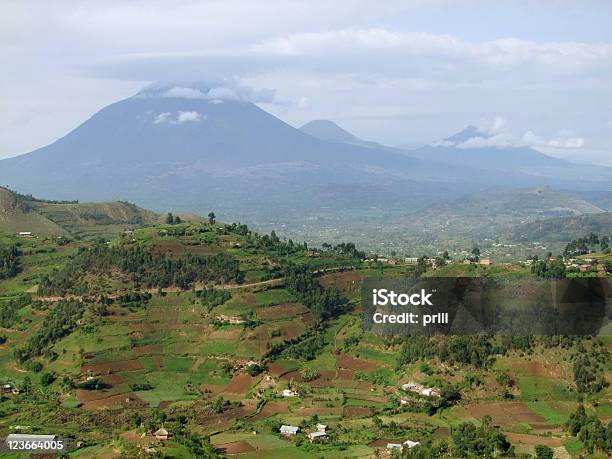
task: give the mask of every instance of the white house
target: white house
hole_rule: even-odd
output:
[[[387,449],[392,450],[397,449],[401,450],[402,449],[402,445],[401,444],[393,443],[388,443],[386,447]]]
[[[325,431],[316,431],[308,434],[308,438],[312,441],[310,442],[318,441],[322,440],[327,437],[327,435]]]
[[[410,382],[410,383],[403,384],[401,387],[404,391],[412,391],[416,389],[417,388],[417,384],[415,383]]]
[[[289,389],[284,389],[282,392],[282,396],[285,397],[294,397],[298,396],[298,393],[296,391]]]
[[[282,435],[289,436],[294,435],[299,431],[299,427],[295,426],[286,425],[282,425],[280,428],[280,432]]]
[[[320,432],[326,432],[327,426],[328,425],[325,425],[318,423],[316,426],[317,431]]]
[[[154,434],[157,440],[167,440],[170,435],[168,431],[166,429],[162,428],[159,428]]]
[[[420,391],[421,395],[423,395],[429,397],[439,397],[439,396],[438,392],[431,388],[426,388]]]
[[[409,440],[406,440],[403,444],[403,446],[409,449],[413,448],[421,444],[418,441],[417,442]]]
[[[19,232],[18,235],[20,237],[32,237],[32,232],[30,231],[22,231],[24,232]]]

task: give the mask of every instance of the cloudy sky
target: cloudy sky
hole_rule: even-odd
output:
[[[489,138],[474,138],[464,147],[528,145],[560,157],[612,165],[612,2],[597,0],[501,0],[323,1],[151,0],[136,1],[0,0],[0,158],[23,153],[47,144],[67,133],[102,107],[157,82],[210,82],[253,88],[253,94],[264,94],[258,104],[296,127],[312,119],[332,119],[362,138],[406,148],[439,141],[472,123],[488,133]]]

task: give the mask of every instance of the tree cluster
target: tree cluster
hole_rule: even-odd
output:
[[[165,223],[169,225],[173,225],[182,223],[182,219],[177,215],[178,216],[172,216],[174,215],[170,212],[168,212],[166,216]]]
[[[208,288],[204,288],[203,290],[196,292],[196,296],[201,300],[202,305],[206,307],[210,311],[215,307],[220,305],[228,301],[231,297],[231,293],[226,290],[219,290],[212,287]]]
[[[612,423],[608,423],[607,428],[604,427],[600,419],[595,416],[587,414],[583,405],[579,405],[576,411],[572,413],[566,425],[567,430],[570,434],[579,438],[589,453],[592,454],[597,450],[601,451],[608,454],[612,453]]]
[[[498,348],[493,346],[490,339],[484,336],[459,336],[440,337],[410,336],[405,337],[398,356],[398,365],[403,365],[426,359],[437,357],[442,361],[452,364],[461,364],[470,365],[479,368],[486,368],[492,363],[494,355],[499,352]]]
[[[0,301],[0,327],[5,328],[11,328],[19,320],[18,311],[23,307],[31,303],[31,299],[30,295],[25,294],[17,297],[17,298],[6,301]]]
[[[565,266],[561,257],[557,257],[555,260],[539,261],[534,261],[531,267],[531,271],[534,275],[540,279],[562,279],[566,277],[566,270]]]
[[[346,309],[347,301],[335,286],[324,288],[320,285],[315,276],[310,272],[304,268],[289,267],[285,279],[285,283],[287,290],[308,308],[312,313],[317,321],[320,321],[336,317]]]
[[[500,452],[505,453],[510,448],[510,444],[498,428],[491,426],[491,417],[485,416],[480,427],[477,427],[473,424],[469,422],[462,423],[453,429],[452,436],[454,444],[454,453],[459,457],[465,458],[467,457],[490,458],[498,456]]]
[[[359,251],[356,246],[353,242],[345,242],[332,246],[331,244],[325,243],[322,244],[322,248],[326,250],[330,250],[336,252],[337,254],[344,255],[354,258],[358,259],[362,259],[366,256],[364,251]]]
[[[600,250],[605,253],[610,253],[610,237],[605,235],[601,236],[592,232],[589,235],[573,240],[565,246],[564,256],[569,257],[583,255]]]
[[[174,259],[151,249],[139,246],[124,246],[110,247],[102,242],[98,242],[88,249],[83,249],[60,270],[56,270],[49,276],[43,276],[39,285],[39,293],[62,295],[70,291],[87,272],[107,272],[118,270],[128,276],[135,286],[156,287],[160,288],[175,286],[185,289],[192,287],[195,282],[217,282],[224,283],[233,282],[242,283],[245,274],[240,271],[238,261],[229,255],[222,253],[205,257],[192,255],[185,255]]]
[[[7,279],[16,276],[20,271],[19,256],[20,258],[21,253],[16,246],[10,246],[6,247],[0,247],[0,279]]]
[[[577,388],[580,393],[586,394],[597,393],[608,385],[606,378],[606,365],[608,365],[610,360],[610,353],[605,347],[599,346],[593,346],[589,353],[581,343],[578,347],[573,366],[574,378]]]
[[[60,300],[50,311],[43,321],[42,326],[35,332],[31,335],[26,344],[22,347],[14,350],[14,356],[19,362],[24,362],[31,358],[42,354],[46,347],[71,333],[76,328],[78,320],[82,317],[84,309],[82,304],[76,301]]]

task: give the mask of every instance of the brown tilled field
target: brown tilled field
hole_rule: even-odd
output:
[[[335,284],[338,289],[344,293],[350,292],[360,288],[363,277],[359,272],[351,271],[346,272],[333,273],[324,275],[319,278],[319,282],[322,286],[327,287],[330,285]]]
[[[216,447],[218,451],[224,454],[232,455],[250,452],[256,449],[250,444],[246,441],[242,440],[235,442],[217,445]]]
[[[305,306],[299,303],[285,303],[276,305],[260,307],[256,310],[258,318],[263,320],[291,318],[308,313],[310,311]]]
[[[550,437],[546,437],[535,435],[514,433],[508,432],[504,433],[507,438],[512,444],[539,445],[544,445],[549,447],[554,448],[558,447],[562,445],[562,441],[560,438]]]
[[[378,362],[371,360],[353,357],[347,354],[339,354],[337,358],[337,368],[352,370],[373,371],[380,368],[381,366]]]
[[[466,406],[468,411],[471,416],[477,419],[482,419],[486,414],[492,418],[493,424],[503,426],[525,423],[547,423],[544,418],[530,410],[529,407],[519,400],[515,402],[488,402],[473,403]]]
[[[128,393],[113,395],[107,397],[88,400],[82,400],[78,393],[77,398],[83,403],[83,407],[88,410],[93,411],[108,409],[108,408],[120,406],[124,408],[141,408],[147,406],[145,402],[141,400],[134,394],[130,392]]]
[[[278,414],[284,414],[289,412],[287,403],[278,401],[268,401],[262,410],[257,414],[250,419],[254,420],[254,421],[266,418],[273,415]]]
[[[148,344],[150,345],[137,346],[133,348],[132,347],[132,351],[137,355],[140,355],[159,354],[163,353],[163,345],[161,344]]]
[[[94,364],[84,364],[81,368],[81,373],[85,374],[91,371],[93,374],[100,375],[112,374],[116,372],[133,371],[142,370],[143,368],[140,362],[136,359],[132,359],[130,360],[117,361]]]
[[[514,364],[514,369],[518,372],[526,375],[543,377],[561,379],[566,379],[567,377],[565,370],[559,364],[554,364],[533,361],[529,362],[521,362],[515,365]]]
[[[232,378],[229,384],[222,392],[229,395],[245,396],[248,391],[249,387],[253,382],[257,380],[257,377],[252,377],[248,374],[244,373],[235,373]]]
[[[344,407],[343,412],[343,416],[350,418],[353,417],[363,417],[370,416],[372,415],[372,411],[370,408],[364,407]]]
[[[288,370],[284,367],[275,362],[271,362],[267,364],[267,369],[269,374],[274,377],[277,378],[284,374],[289,372],[291,370]]]

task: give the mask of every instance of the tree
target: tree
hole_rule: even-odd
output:
[[[211,211],[208,215],[208,220],[210,225],[214,225],[216,221],[216,217],[215,213]]]
[[[32,389],[32,382],[30,377],[28,376],[26,376],[23,381],[22,386],[23,391],[27,394],[31,393]]]
[[[13,277],[20,272],[19,258],[21,254],[19,250],[14,246],[5,248],[0,246],[0,279],[7,279]]]
[[[54,374],[51,372],[46,372],[48,373],[44,373],[41,378],[41,383],[43,386],[47,386],[51,385],[54,381],[56,379]]]
[[[165,223],[170,225],[174,223],[174,218],[172,213],[170,212],[168,212],[166,218]]]
[[[531,272],[539,278],[542,279],[562,279],[566,277],[566,269],[562,259],[559,257],[554,260],[542,261],[538,261],[533,263],[531,267]]]
[[[301,369],[300,370],[300,374],[303,381],[307,382],[311,381],[315,379],[319,376],[319,371],[313,368],[305,366]]]
[[[417,259],[417,264],[415,267],[414,273],[416,277],[419,277],[427,271],[427,259],[425,255],[422,256]]]
[[[601,251],[605,253],[607,251],[609,251],[609,245],[610,241],[608,236],[603,236],[600,240],[600,245]]]
[[[478,262],[481,254],[481,252],[478,246],[474,246],[472,249],[471,253],[472,253],[471,261]]]
[[[536,459],[553,459],[554,454],[553,450],[549,447],[544,445],[538,445],[535,447]]]
[[[505,452],[509,450],[510,445],[506,438],[498,429],[491,426],[491,417],[485,416],[482,421],[482,425],[478,427],[471,423],[467,422],[459,424],[454,430],[452,434],[453,441],[455,445],[455,454],[460,457],[469,457],[492,458],[498,455],[498,452]]]
[[[178,224],[182,223],[182,220],[178,215],[174,217],[174,224]]]

